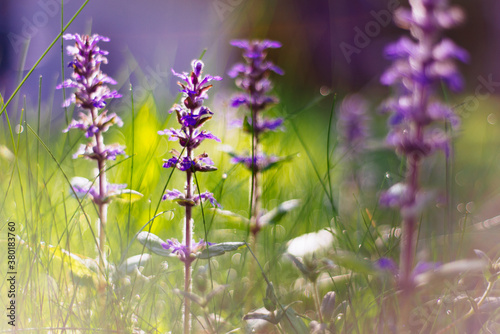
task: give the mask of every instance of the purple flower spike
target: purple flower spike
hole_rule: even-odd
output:
[[[75,58],[68,64],[73,70],[72,79],[67,79],[56,88],[76,88],[74,94],[64,103],[65,107],[73,103],[87,112],[79,112],[79,119],[73,119],[63,132],[67,132],[71,129],[78,129],[84,131],[87,138],[94,138],[86,145],[81,145],[79,149],[72,157],[82,157],[99,161],[115,160],[117,155],[125,155],[124,146],[116,144],[105,146],[101,135],[113,125],[122,126],[124,122],[114,113],[110,113],[106,110],[99,112],[100,109],[106,106],[106,100],[121,97],[117,92],[109,89],[108,84],[116,84],[115,80],[109,77],[100,70],[100,65],[107,62],[106,56],[108,52],[100,49],[97,45],[99,41],[110,41],[104,36],[94,35],[65,34],[64,38],[68,40],[75,40],[75,45],[67,48],[69,54]]]
[[[245,40],[234,40],[229,44],[243,49],[243,56],[246,60],[246,64],[240,63],[235,64],[227,74],[233,78],[237,78],[236,85],[246,92],[245,94],[239,94],[232,99],[231,106],[236,107],[241,105],[245,105],[249,108],[251,108],[256,112],[263,110],[270,104],[277,103],[277,98],[265,94],[272,88],[271,81],[267,78],[272,71],[280,75],[284,74],[283,70],[269,61],[265,60],[266,56],[265,50],[268,48],[278,48],[282,46],[279,42],[267,40],[260,41],[256,40],[251,41]]]
[[[106,99],[122,97],[115,91],[111,91],[106,84],[116,84],[116,82],[100,71],[100,65],[107,62],[107,52],[100,49],[97,45],[97,41],[110,41],[105,37],[97,35],[92,36],[75,34],[73,35],[66,34],[64,39],[74,39],[76,42],[75,46],[67,46],[68,55],[74,56],[74,60],[68,64],[74,69],[72,77],[56,87],[58,89],[65,87],[78,88],[73,96],[65,102],[66,106],[73,103],[85,109],[98,108],[103,108],[106,104]]]
[[[450,108],[441,105],[431,100],[432,92],[435,86],[442,82],[446,83],[452,91],[457,91],[463,88],[463,80],[455,64],[455,59],[466,63],[469,59],[468,53],[448,39],[439,40],[442,32],[460,23],[464,19],[461,10],[455,7],[449,7],[446,1],[429,0],[416,0],[411,3],[412,10],[401,9],[395,13],[396,21],[401,27],[409,29],[414,39],[404,37],[386,48],[386,56],[394,61],[393,65],[382,75],[381,80],[383,84],[396,86],[401,92],[398,98],[390,100],[386,105],[387,110],[393,114],[390,120],[393,133],[399,133],[399,137],[407,137],[403,140],[389,141],[395,145],[400,154],[410,155],[415,152],[414,148],[426,144],[433,145],[426,150],[418,152],[424,156],[428,155],[436,149],[447,149],[447,145],[430,141],[423,143],[425,136],[421,134],[423,128],[428,126],[435,121],[448,121],[456,129],[459,124],[459,119]]]
[[[393,186],[380,196],[380,203],[387,206],[399,207],[403,223],[401,242],[399,283],[403,291],[412,289],[418,267],[413,270],[414,256],[416,252],[415,236],[423,208],[429,203],[430,194],[420,189],[419,178],[421,161],[438,150],[444,151],[447,157],[450,155],[450,133],[443,130],[443,123],[449,123],[452,129],[457,129],[460,123],[459,117],[448,107],[436,101],[434,93],[442,82],[455,92],[463,87],[463,80],[455,64],[456,60],[467,62],[469,57],[466,51],[454,44],[451,40],[442,38],[442,33],[447,29],[454,27],[463,20],[463,12],[458,8],[449,6],[447,0],[410,0],[411,9],[398,9],[395,14],[395,21],[401,27],[409,30],[413,38],[404,37],[386,48],[386,56],[394,62],[381,77],[381,83],[395,87],[397,94],[385,102],[382,109],[390,114],[389,123],[390,130],[386,142],[406,159],[407,170],[405,180]]]

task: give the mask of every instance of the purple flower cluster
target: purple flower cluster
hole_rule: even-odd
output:
[[[387,137],[387,143],[395,148],[396,152],[406,158],[406,176],[404,181],[394,185],[380,196],[381,205],[400,208],[403,224],[401,239],[400,268],[399,282],[402,289],[408,291],[413,288],[414,255],[416,251],[416,233],[421,212],[429,201],[429,193],[421,190],[419,182],[420,162],[437,150],[443,150],[448,157],[450,152],[449,141],[449,134],[443,130],[442,123],[449,123],[454,130],[459,126],[460,121],[451,108],[438,101],[434,96],[436,86],[441,82],[445,84],[453,91],[459,91],[463,85],[463,80],[455,64],[456,60],[464,62],[468,60],[468,53],[456,45],[451,40],[441,37],[444,30],[454,27],[463,20],[462,11],[456,7],[450,7],[447,0],[410,0],[411,9],[398,9],[395,13],[395,21],[400,27],[410,30],[413,39],[404,37],[386,48],[386,56],[394,62],[381,77],[381,83],[394,87],[397,94],[383,103],[383,110],[391,114],[389,121],[390,131]]]
[[[201,239],[196,243],[192,242],[190,248],[180,242],[174,238],[175,239],[166,240],[166,242],[162,244],[163,248],[170,251],[178,256],[181,261],[185,263],[187,262],[191,262],[195,259],[194,255],[198,253],[210,245],[214,244],[209,242],[208,243]]]
[[[464,62],[468,61],[468,53],[448,39],[441,39],[441,32],[460,23],[463,18],[462,11],[455,7],[449,7],[446,0],[416,0],[411,2],[412,9],[399,9],[395,14],[395,20],[401,28],[409,29],[414,39],[403,37],[395,43],[390,45],[386,48],[386,56],[394,62],[381,78],[382,84],[394,86],[399,92],[397,96],[386,101],[383,106],[383,110],[392,113],[389,121],[391,129],[387,139],[388,143],[396,148],[397,152],[406,156],[414,156],[421,158],[430,155],[433,151],[441,149],[448,153],[448,137],[440,128],[430,126],[437,122],[449,122],[453,128],[458,128],[460,121],[451,108],[433,99],[433,90],[437,83],[443,82],[447,84],[451,90],[458,91],[463,87],[463,81],[455,64],[456,59]]]
[[[236,85],[244,91],[232,98],[231,103],[232,107],[246,106],[250,113],[250,117],[248,116],[238,122],[237,126],[243,128],[243,130],[254,135],[254,152],[250,155],[233,156],[232,163],[242,163],[246,168],[257,172],[266,170],[277,162],[281,160],[279,157],[271,156],[267,156],[258,152],[259,134],[269,131],[275,131],[283,128],[284,119],[280,118],[262,118],[261,113],[269,104],[278,103],[277,97],[266,95],[273,86],[268,76],[273,72],[283,76],[283,70],[266,59],[266,49],[271,48],[281,48],[281,43],[275,41],[265,40],[261,41],[257,40],[233,40],[230,45],[243,49],[243,56],[245,63],[236,63],[228,73],[230,77],[236,78]]]
[[[244,129],[251,133],[255,122],[255,128],[254,130],[256,134],[267,131],[274,131],[282,126],[284,119],[261,119],[259,112],[265,109],[270,104],[278,103],[277,97],[266,95],[271,90],[272,86],[269,76],[271,72],[283,75],[283,70],[266,59],[266,49],[271,48],[280,48],[281,44],[279,42],[267,40],[260,41],[256,40],[251,41],[245,40],[233,40],[230,45],[243,49],[243,57],[246,63],[236,63],[228,73],[231,78],[236,78],[236,85],[244,91],[231,99],[231,106],[236,107],[243,105],[247,107],[255,116],[242,122]]]
[[[117,155],[125,154],[124,147],[114,144],[107,147],[102,143],[102,133],[106,132],[112,125],[122,126],[124,122],[114,113],[108,114],[107,109],[99,113],[99,109],[105,108],[107,99],[122,97],[115,91],[110,90],[107,84],[117,84],[114,80],[100,70],[100,65],[108,63],[106,56],[108,52],[100,49],[96,44],[100,41],[110,41],[106,37],[95,35],[91,36],[75,34],[67,34],[63,36],[66,40],[75,40],[75,46],[67,46],[68,54],[74,58],[68,65],[73,68],[72,79],[68,79],[55,88],[59,89],[72,87],[77,89],[72,96],[64,102],[64,106],[74,103],[87,112],[79,112],[79,119],[73,119],[64,132],[74,129],[79,129],[85,132],[86,138],[91,138],[91,142],[86,145],[82,145],[73,157],[82,157],[98,161],[115,160]]]
[[[212,86],[209,82],[221,80],[221,77],[207,75],[202,77],[203,62],[195,59],[192,63],[192,71],[189,73],[178,73],[172,70],[173,74],[183,80],[178,83],[183,94],[183,100],[182,104],[176,104],[170,109],[170,113],[175,112],[177,116],[177,120],[181,127],[180,129],[166,129],[162,131],[158,131],[158,134],[168,136],[168,140],[173,141],[178,140],[183,149],[181,153],[176,150],[171,151],[173,156],[169,159],[164,159],[163,168],[176,168],[181,171],[189,173],[188,180],[190,184],[190,176],[192,172],[208,172],[217,170],[213,162],[206,153],[194,156],[193,151],[196,148],[206,139],[211,139],[220,142],[220,139],[208,131],[200,129],[205,122],[211,119],[213,112],[208,108],[203,105],[204,100],[208,98],[207,92]],[[192,206],[198,204],[200,201],[199,195],[194,195],[190,192],[193,185],[189,184],[189,193],[184,194],[176,189],[169,191],[163,196],[163,200],[169,199],[174,200],[181,206]],[[218,204],[210,193],[204,193],[208,195],[201,196],[204,200],[208,199],[213,205]]]

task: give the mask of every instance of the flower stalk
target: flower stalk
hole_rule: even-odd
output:
[[[275,41],[265,40],[233,40],[231,45],[242,49],[245,63],[236,63],[229,72],[229,76],[236,79],[236,84],[243,92],[232,98],[231,107],[237,107],[244,106],[248,109],[249,113],[240,124],[244,130],[251,134],[251,151],[250,156],[233,156],[232,163],[241,163],[252,172],[250,195],[250,230],[254,242],[262,226],[259,220],[261,216],[261,173],[277,161],[278,157],[268,156],[261,153],[260,144],[260,138],[263,133],[281,128],[284,120],[280,118],[272,119],[264,119],[261,114],[269,105],[279,102],[277,98],[266,94],[273,88],[269,76],[271,72],[283,75],[283,70],[266,59],[268,48],[280,48],[281,44]]]
[[[390,130],[386,143],[395,148],[396,152],[406,160],[406,175],[404,181],[396,184],[382,194],[380,200],[382,205],[399,208],[403,220],[400,247],[400,265],[399,286],[403,293],[403,314],[408,305],[407,301],[413,290],[414,284],[412,272],[414,268],[416,248],[416,233],[421,212],[431,199],[431,195],[421,189],[419,178],[420,168],[425,159],[437,151],[444,151],[447,156],[451,156],[450,133],[443,130],[443,124],[450,124],[453,130],[459,127],[460,119],[451,108],[441,103],[435,95],[435,87],[444,82],[453,92],[462,89],[463,81],[455,64],[455,60],[468,61],[468,53],[456,45],[450,40],[442,37],[443,31],[459,24],[463,19],[463,12],[458,8],[449,6],[447,0],[410,0],[411,9],[400,9],[395,12],[395,21],[402,28],[409,30],[413,38],[404,37],[386,48],[386,56],[394,62],[382,76],[381,83],[395,87],[398,94],[384,102],[383,110],[392,114],[389,120]],[[402,316],[404,324],[407,314]]]
[[[172,70],[173,74],[184,81],[178,83],[183,94],[183,100],[181,105],[175,104],[169,112],[176,112],[178,122],[181,126],[181,130],[169,129],[157,132],[161,135],[167,135],[170,140],[178,140],[183,148],[181,152],[172,149],[172,158],[164,160],[163,168],[175,168],[186,173],[186,184],[184,193],[176,189],[170,190],[163,196],[163,200],[172,199],[179,205],[185,207],[184,239],[181,245],[176,239],[168,240],[162,247],[177,254],[184,265],[184,290],[186,294],[184,301],[184,333],[187,334],[191,332],[190,300],[186,295],[191,292],[192,280],[192,269],[191,264],[195,258],[194,254],[208,244],[202,240],[197,243],[193,243],[193,230],[192,207],[203,201],[208,201],[214,206],[220,206],[211,193],[207,192],[196,194],[196,188],[193,182],[194,172],[208,172],[217,170],[213,162],[205,152],[195,157],[194,150],[206,139],[211,139],[221,142],[218,138],[206,130],[200,130],[201,126],[213,116],[212,111],[203,105],[204,100],[208,98],[207,91],[213,86],[208,82],[222,80],[217,76],[202,76],[203,62],[195,59],[192,63],[192,71],[188,73],[178,73]]]
[[[104,249],[106,236],[107,210],[111,197],[125,187],[122,185],[112,185],[107,183],[106,168],[106,160],[115,160],[117,155],[125,155],[124,147],[117,144],[105,146],[103,135],[112,125],[122,126],[123,122],[115,113],[108,114],[107,110],[102,110],[106,105],[108,99],[122,97],[117,92],[109,89],[107,85],[117,83],[100,70],[100,65],[107,63],[107,51],[101,50],[97,45],[99,41],[110,41],[107,37],[96,35],[91,36],[75,34],[67,34],[63,36],[66,40],[75,40],[75,45],[67,47],[68,54],[73,56],[73,60],[69,63],[69,67],[73,68],[72,78],[66,80],[55,88],[76,88],[74,94],[64,102],[63,106],[67,107],[73,102],[84,111],[79,114],[79,118],[72,120],[64,132],[74,129],[79,129],[85,132],[85,136],[91,140],[85,145],[81,145],[79,149],[73,158],[84,158],[93,160],[97,163],[98,176],[97,187],[92,186],[91,182],[82,178],[75,178],[71,184],[78,195],[88,195],[97,206],[99,218],[98,223],[98,247],[101,270],[105,269],[106,255]]]

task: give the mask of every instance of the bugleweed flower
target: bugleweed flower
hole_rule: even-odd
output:
[[[268,94],[273,87],[269,77],[272,72],[283,76],[283,70],[266,59],[266,50],[270,48],[281,48],[281,43],[269,40],[233,40],[230,44],[243,50],[243,57],[246,63],[236,63],[228,73],[230,77],[235,78],[236,85],[243,91],[232,98],[231,107],[245,106],[249,112],[239,124],[245,132],[252,134],[252,152],[248,155],[233,155],[232,163],[241,163],[252,172],[252,200],[252,226],[251,230],[255,237],[260,228],[259,222],[260,212],[260,191],[259,173],[273,166],[282,159],[274,156],[268,156],[259,152],[260,134],[270,131],[275,131],[282,128],[284,120],[280,118],[265,118],[260,114],[270,105],[278,102],[277,98]]]
[[[63,106],[67,106],[73,103],[87,112],[80,112],[78,120],[73,119],[64,132],[74,129],[79,129],[85,132],[85,136],[92,139],[91,143],[82,146],[74,157],[83,157],[97,161],[116,160],[116,155],[124,154],[123,147],[115,144],[107,149],[102,140],[102,133],[106,132],[112,125],[122,126],[124,122],[114,113],[108,114],[107,110],[99,112],[101,108],[105,107],[108,99],[122,97],[115,91],[110,90],[107,84],[117,84],[114,80],[100,70],[100,65],[108,63],[106,56],[108,52],[100,49],[96,44],[100,41],[110,41],[107,37],[96,35],[91,36],[75,34],[67,34],[63,36],[66,40],[75,40],[75,46],[67,46],[68,54],[75,58],[68,65],[73,68],[72,79],[68,79],[56,87],[57,89],[73,87],[77,90],[64,102]]]
[[[389,121],[391,131],[387,138],[389,144],[396,147],[397,152],[406,156],[413,156],[418,159],[427,156],[437,149],[448,151],[448,139],[446,134],[438,128],[431,126],[438,122],[448,122],[456,129],[459,125],[460,121],[451,108],[435,100],[432,95],[437,83],[444,82],[454,91],[460,90],[463,85],[463,80],[456,67],[454,58],[464,62],[468,60],[468,53],[456,45],[449,39],[439,39],[443,30],[453,27],[462,21],[463,17],[462,12],[457,8],[449,7],[446,0],[415,0],[410,2],[412,6],[412,10],[402,9],[395,12],[395,20],[401,27],[409,29],[414,39],[403,37],[397,42],[388,46],[386,50],[387,57],[394,61],[392,65],[383,75],[381,79],[382,84],[395,86],[399,92],[397,96],[386,101],[382,108],[392,114]]]
[[[202,76],[203,62],[199,60],[193,60],[191,73],[178,73],[172,70],[173,74],[183,80],[178,83],[183,94],[182,103],[174,105],[169,112],[175,112],[181,129],[166,129],[157,133],[168,136],[169,141],[179,141],[183,151],[171,150],[172,157],[164,160],[163,168],[175,168],[186,173],[186,180],[185,193],[175,189],[167,191],[163,196],[163,200],[173,200],[179,205],[185,207],[185,225],[183,245],[175,239],[169,240],[163,246],[179,256],[185,267],[184,291],[189,294],[191,290],[191,263],[194,259],[194,255],[207,244],[202,240],[197,243],[192,242],[193,223],[192,218],[192,207],[203,201],[208,201],[214,206],[220,206],[211,192],[196,193],[192,179],[195,172],[209,172],[217,169],[206,152],[195,156],[194,151],[206,138],[221,142],[217,137],[205,130],[199,129],[212,117],[213,112],[203,105],[204,100],[208,98],[207,92],[212,86],[209,82],[223,79],[217,76]],[[184,333],[190,333],[190,298],[184,297]]]
[[[255,132],[273,131],[279,128],[283,123],[283,119],[278,118],[274,119],[261,119],[259,112],[265,109],[268,105],[278,103],[278,98],[266,94],[271,90],[272,86],[269,76],[271,72],[283,75],[284,71],[270,61],[266,59],[266,49],[271,48],[281,48],[281,43],[275,41],[265,40],[261,41],[255,40],[251,41],[243,40],[233,40],[230,44],[239,48],[243,49],[243,57],[247,63],[236,63],[228,73],[231,78],[236,78],[236,85],[245,92],[232,97],[231,106],[236,107],[243,105],[257,115],[243,121],[247,123],[242,126],[251,133],[253,124],[255,123]]]
[[[125,155],[124,147],[117,144],[106,146],[103,140],[103,134],[113,125],[122,126],[124,122],[115,114],[101,109],[105,107],[109,99],[122,97],[116,91],[109,88],[107,84],[116,84],[116,82],[101,71],[100,66],[107,63],[107,51],[101,50],[97,45],[99,41],[110,41],[107,37],[92,35],[67,34],[63,36],[66,40],[74,40],[76,45],[67,47],[68,54],[74,58],[68,65],[73,69],[72,78],[66,80],[55,88],[76,88],[75,92],[64,102],[63,106],[67,106],[73,103],[84,111],[79,113],[79,119],[73,119],[63,133],[73,129],[78,129],[84,132],[86,137],[90,139],[88,143],[81,146],[72,158],[84,158],[96,161],[99,173],[98,180],[94,186],[87,180],[83,178],[74,178],[73,189],[78,196],[87,194],[98,207],[99,215],[99,249],[103,258],[104,256],[103,250],[105,237],[104,229],[107,219],[107,205],[112,197],[124,189],[127,185],[113,185],[107,183],[105,168],[105,160],[115,160],[118,155]],[[88,181],[82,183],[82,179]]]
[[[179,190],[168,191],[163,197],[164,200],[169,199],[183,199],[182,205],[185,206],[189,203],[198,204],[200,200],[193,200],[198,196],[193,194],[194,187],[191,183],[191,173],[196,172],[206,172],[218,170],[205,152],[195,157],[192,151],[199,146],[205,139],[211,139],[220,142],[220,140],[208,131],[200,129],[207,120],[211,119],[213,112],[203,105],[203,101],[208,98],[207,92],[212,86],[209,82],[222,79],[218,76],[202,75],[202,71],[204,64],[199,59],[192,62],[192,72],[189,74],[185,72],[180,74],[172,70],[173,74],[184,81],[178,83],[183,93],[183,105],[175,104],[169,112],[175,112],[177,116],[177,120],[181,127],[180,129],[166,129],[157,133],[168,136],[169,141],[174,141],[178,140],[183,149],[183,155],[176,150],[171,151],[173,156],[169,159],[164,159],[163,168],[176,168],[188,174],[188,183],[189,193],[183,194]],[[209,198],[211,203],[217,203],[210,193]],[[176,196],[172,195],[175,192]]]
[[[404,220],[401,239],[400,282],[403,289],[409,289],[413,285],[411,275],[414,260],[415,246],[415,232],[425,193],[420,190],[419,181],[419,165],[422,160],[437,150],[444,150],[449,155],[449,135],[439,126],[447,121],[454,129],[459,126],[459,119],[451,108],[439,102],[433,95],[438,84],[444,82],[451,90],[456,91],[462,88],[463,81],[455,65],[455,60],[468,61],[468,53],[456,45],[451,40],[441,38],[442,32],[460,23],[463,18],[462,11],[455,7],[450,7],[447,0],[410,0],[411,9],[398,9],[395,14],[395,21],[400,27],[410,30],[413,39],[405,37],[387,47],[385,55],[394,62],[381,78],[382,84],[394,86],[398,94],[384,103],[383,109],[392,114],[389,120],[390,130],[387,140],[388,144],[396,148],[396,152],[407,159],[407,173],[405,181],[394,186],[381,196],[381,204],[399,207]]]

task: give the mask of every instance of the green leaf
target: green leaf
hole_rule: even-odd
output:
[[[261,226],[272,225],[277,223],[289,212],[295,208],[300,205],[300,200],[294,199],[282,203],[277,207],[262,216],[259,220]]]
[[[220,285],[216,287],[206,296],[205,301],[205,305],[202,306],[206,306],[210,301],[212,299],[218,294],[225,290],[229,285]]]
[[[162,239],[155,235],[151,233],[143,231],[144,232],[140,232],[137,236],[137,240],[143,245],[151,251],[156,254],[162,256],[168,256],[172,253],[171,252],[170,250],[167,250],[162,247],[162,244],[165,243]]]
[[[119,266],[118,270],[123,273],[126,274],[130,274],[141,266],[143,266],[150,260],[152,256],[150,254],[144,253],[145,254],[141,254],[134,256],[133,256],[127,259]]]
[[[173,292],[179,295],[181,295],[189,299],[195,303],[203,307],[204,307],[203,305],[205,301],[204,298],[201,297],[196,294],[180,290],[181,289],[174,289]]]
[[[212,257],[222,255],[226,252],[228,252],[236,250],[241,247],[245,245],[245,243],[243,242],[224,242],[226,243],[222,243],[211,245],[209,246],[196,256],[197,258],[202,259],[208,259]]]
[[[196,204],[193,200],[181,198],[175,198],[177,199],[173,199],[172,201],[177,203],[178,205],[183,206],[195,206]]]
[[[40,244],[41,253],[45,256],[42,256],[42,262],[49,267],[52,276],[59,277],[61,272],[69,278],[72,277],[79,279],[84,283],[98,282],[98,275],[88,267],[86,263],[87,260],[93,260],[83,256],[71,253],[58,246],[56,247],[49,245]]]
[[[292,304],[297,303],[297,301],[291,303],[284,307],[285,311],[284,316],[281,316],[281,310],[279,310],[277,318],[281,317],[280,323],[282,324],[285,331],[287,333],[305,334],[310,332],[308,327],[306,325],[303,320],[291,306]]]
[[[336,254],[332,255],[333,261],[339,266],[350,270],[357,273],[372,274],[375,270],[373,264],[369,261],[360,257],[355,254],[348,252],[339,252]]]
[[[301,272],[304,276],[309,277],[309,275],[312,273],[306,267],[298,258],[291,254],[287,253],[286,256],[288,256],[296,266]]]
[[[111,195],[107,198],[114,199],[116,199],[122,202],[135,202],[139,200],[144,196],[140,193],[134,190],[128,189],[122,189]]]
[[[253,126],[250,123],[249,117],[247,116],[245,116],[243,122],[243,131],[247,132],[248,133],[252,133]]]
[[[246,218],[240,215],[230,211],[226,210],[222,210],[214,208],[213,208],[209,210],[212,210],[219,217],[223,218],[222,222],[225,226],[223,227],[244,230],[246,231],[248,228],[248,224],[250,223],[249,219]]]
[[[269,282],[266,289],[266,295],[264,299],[263,300],[264,306],[268,311],[272,312],[276,310],[276,305],[278,301],[276,300],[274,288],[272,282]]]

